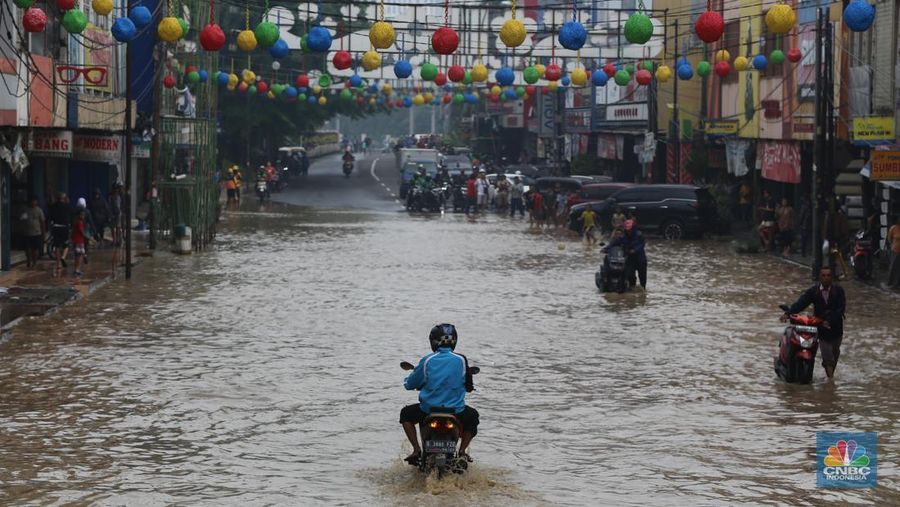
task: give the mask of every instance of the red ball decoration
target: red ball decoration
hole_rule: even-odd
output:
[[[534,96],[535,94],[536,89],[535,88],[533,85],[529,85],[527,86],[526,87],[526,94],[530,96]]]
[[[238,88],[237,88],[239,92],[243,93],[247,92],[248,88],[249,88],[246,82],[241,82],[238,86]]]
[[[34,33],[42,32],[46,26],[47,20],[46,15],[42,9],[35,7],[30,7],[25,12],[23,16],[23,26],[27,32]]]
[[[437,54],[448,55],[453,53],[457,48],[459,44],[459,36],[454,29],[447,27],[441,27],[435,31],[432,37],[432,47]]]
[[[720,39],[724,31],[724,21],[721,15],[713,11],[707,11],[699,16],[695,24],[695,32],[701,40],[707,43],[712,43]]]
[[[462,82],[465,78],[465,70],[462,66],[458,65],[452,65],[449,69],[447,73],[449,79],[454,82]]]
[[[547,65],[545,71],[545,78],[549,81],[556,81],[561,78],[562,72],[560,66],[554,63],[550,63],[552,64]]]
[[[439,72],[436,77],[435,76],[434,83],[438,86],[442,86],[446,84],[447,82],[447,77],[444,73],[440,72]]]
[[[361,96],[357,96],[356,99],[357,104],[362,105],[364,101],[364,98]]]
[[[339,70],[345,70],[351,67],[352,63],[352,58],[349,52],[345,51],[339,51],[335,53],[333,59],[333,63],[334,67]]]
[[[641,69],[636,72],[635,78],[638,84],[642,86],[646,86],[650,84],[652,80],[652,75],[647,69]]]
[[[170,75],[166,75],[164,79],[163,83],[165,87],[169,89],[173,88],[176,84],[176,80],[174,76]]]
[[[75,0],[56,0],[56,4],[59,10],[64,12],[65,11],[73,9],[75,6]]]
[[[541,93],[544,95],[548,95],[549,93],[549,89],[546,87],[542,87],[541,89]]]
[[[259,94],[263,95],[267,93],[269,89],[269,87],[266,82],[262,81],[257,81],[256,85],[257,91]]]
[[[399,108],[404,106],[403,100],[401,99],[397,99],[394,104],[395,106]]]
[[[452,101],[452,97],[448,94],[442,97],[442,101],[444,104],[448,104]]]
[[[184,70],[185,75],[189,74],[192,72],[197,72],[198,70],[198,68],[196,66],[192,65],[187,65],[185,68],[185,72]]]
[[[610,62],[605,65],[602,70],[610,78],[614,77],[615,74],[617,70],[616,66],[612,63]]]
[[[295,80],[297,87],[305,88],[309,86],[309,78],[308,76],[304,74],[299,74]]]
[[[490,96],[489,94],[489,100],[494,103],[499,102],[500,98],[500,96],[491,94]]]
[[[731,67],[729,63],[725,61],[720,61],[715,64],[714,69],[715,72],[719,77],[724,79],[730,73]]]
[[[224,32],[218,24],[210,23],[205,26],[201,31],[199,37],[199,41],[204,50],[209,51],[218,51],[224,47],[226,41]]]
[[[793,63],[799,62],[802,58],[802,54],[799,48],[793,47],[787,52],[786,56],[789,61]]]

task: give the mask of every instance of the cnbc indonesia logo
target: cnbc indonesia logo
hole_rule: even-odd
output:
[[[819,459],[819,485],[834,487],[874,487],[876,480],[875,445],[875,434],[867,433],[848,435],[832,434],[820,433],[817,444]]]

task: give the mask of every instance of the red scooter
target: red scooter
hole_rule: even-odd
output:
[[[873,242],[864,229],[855,234],[853,252],[850,258],[850,262],[854,270],[857,279],[864,280],[872,279],[873,265]]]
[[[825,324],[824,320],[818,317],[794,314],[788,315],[789,307],[781,304],[780,309],[784,311],[789,324],[785,329],[780,339],[778,355],[774,359],[774,368],[777,375],[788,383],[811,383],[818,346],[818,329]]]

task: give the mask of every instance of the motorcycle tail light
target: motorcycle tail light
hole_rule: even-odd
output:
[[[439,425],[438,421],[436,420],[432,420],[429,425],[432,429],[436,429]]]
[[[445,424],[445,427],[448,429],[452,429],[454,428],[454,424],[453,422],[448,420]]]

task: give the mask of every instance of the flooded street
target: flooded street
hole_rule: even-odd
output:
[[[54,505],[72,502],[108,505],[349,505],[611,505],[900,504],[900,298],[846,281],[848,308],[844,344],[834,384],[827,384],[819,364],[811,386],[787,385],[775,378],[771,363],[780,331],[778,303],[792,302],[809,283],[807,270],[767,257],[734,254],[727,241],[673,242],[649,239],[649,292],[599,295],[592,279],[603,255],[573,239],[528,230],[527,222],[493,215],[471,220],[460,214],[411,216],[402,212],[366,162],[346,181],[335,163],[321,163],[305,189],[288,191],[281,199],[310,207],[249,202],[226,215],[213,249],[187,258],[161,254],[137,267],[133,281],[118,281],[56,314],[21,324],[0,352],[0,504]],[[399,409],[417,398],[402,388],[401,360],[415,361],[430,351],[426,335],[435,322],[454,322],[460,331],[459,351],[482,370],[467,401],[481,412],[481,425],[471,451],[476,463],[467,475],[443,481],[423,478],[399,459],[409,453],[398,420]],[[878,488],[857,490],[816,489],[815,431],[878,431]]]

